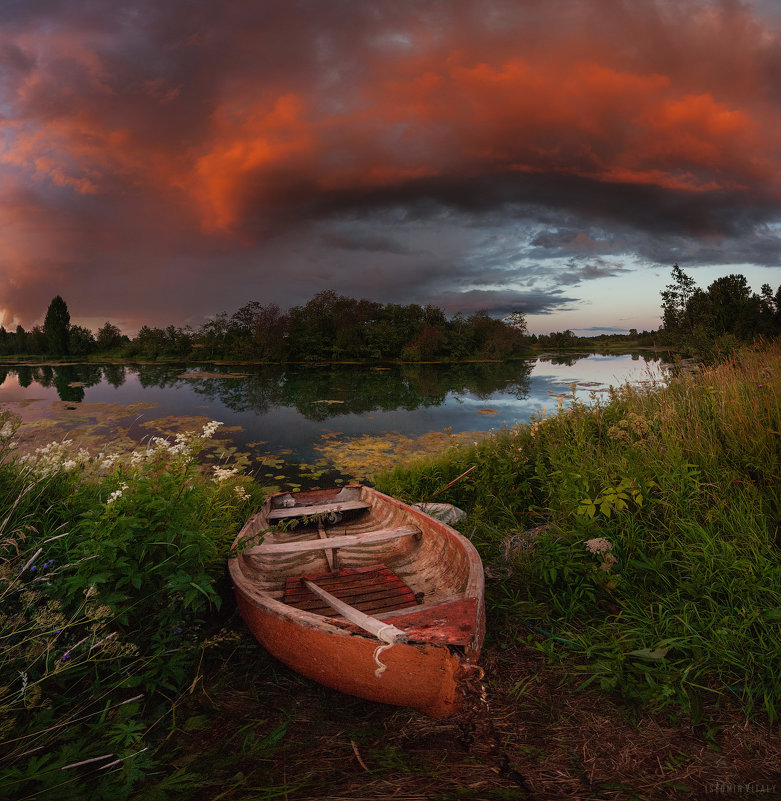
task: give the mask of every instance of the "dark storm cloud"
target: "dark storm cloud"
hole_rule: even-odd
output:
[[[490,310],[498,316],[503,316],[519,310],[525,314],[548,315],[570,308],[578,299],[565,296],[561,290],[554,289],[548,292],[490,291],[472,290],[456,293],[443,293],[440,298],[440,305],[449,313],[470,313],[476,310]]]
[[[576,285],[585,281],[616,276],[622,273],[630,272],[620,263],[610,263],[598,258],[593,262],[586,263],[582,265],[571,263],[567,270],[558,274],[556,278],[559,283],[566,285]]]
[[[297,304],[324,287],[399,302],[447,302],[449,310],[551,313],[577,305],[575,294],[560,289],[622,274],[629,264],[779,263],[779,103],[779,21],[763,16],[768,6],[723,0],[630,2],[626,0],[439,0],[387,2],[336,0],[194,2],[183,0],[101,3],[90,0],[29,0],[0,4],[0,225],[0,315],[29,324],[39,318],[54,291],[63,294],[85,319],[115,315],[131,324],[190,320],[246,301],[250,289],[262,300]]]
[[[423,255],[425,251],[412,249],[390,237],[377,234],[356,234],[333,232],[327,232],[322,235],[322,240],[326,246],[338,249],[355,251],[382,252],[403,255]]]

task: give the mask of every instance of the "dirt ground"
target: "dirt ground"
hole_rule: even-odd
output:
[[[331,691],[293,673],[256,646],[238,620],[230,620],[226,640],[216,644],[206,659],[201,681],[180,710],[176,736],[170,740],[172,769],[197,773],[190,796],[195,801],[226,799],[285,799],[289,801],[380,801],[495,801],[499,799],[650,801],[661,799],[781,799],[781,739],[778,728],[746,722],[737,710],[706,708],[701,725],[673,721],[669,715],[638,715],[599,690],[576,691],[577,683],[563,668],[547,666],[541,653],[524,642],[509,648],[489,645],[481,660],[486,672],[488,710],[471,720],[432,720],[412,711],[366,702]]]

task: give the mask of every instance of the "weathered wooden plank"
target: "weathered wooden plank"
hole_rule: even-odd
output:
[[[403,527],[331,537],[326,540],[307,540],[284,543],[272,543],[267,541],[244,552],[246,554],[264,555],[269,554],[280,554],[313,551],[335,548],[352,547],[366,544],[379,543],[407,536],[415,536],[421,533],[420,529],[415,526],[403,526]]]
[[[375,614],[393,609],[416,607],[417,600],[409,587],[385,565],[377,565],[372,567],[345,570],[337,572],[287,578],[283,601],[287,604],[303,610],[327,616],[334,612],[309,590],[303,583],[303,579],[310,579],[323,589],[367,614]]]
[[[374,593],[351,597],[342,595],[336,597],[343,601],[368,614],[374,614],[376,610],[382,609],[386,611],[402,608],[416,607],[415,598],[399,591],[392,593]],[[284,599],[287,604],[310,611],[316,611],[322,608],[322,601],[311,594],[306,597],[298,599]]]
[[[324,553],[330,570],[334,572],[337,562],[337,556],[335,550],[328,548],[330,549],[324,549]],[[322,519],[318,519],[318,535],[321,540],[327,540],[328,536],[323,525]]]
[[[392,643],[404,643],[408,641],[406,633],[391,624],[385,623],[369,615],[342,601],[324,590],[313,582],[305,579],[305,583],[313,593],[319,597],[346,619],[385,642]]]
[[[399,589],[395,590],[367,592],[359,594],[330,593],[363,611],[368,612],[367,606],[375,604],[392,604],[397,607],[416,606],[415,597]],[[320,605],[320,601],[310,593],[305,596],[294,596],[285,598],[285,603],[302,608],[307,608]]]
[[[362,510],[363,511],[370,509],[370,505],[362,501],[357,500],[353,501],[346,500],[335,502],[308,505],[304,506],[284,507],[270,510],[267,517],[270,522],[289,519],[304,516],[320,516],[338,512]]]
[[[344,593],[354,593],[381,587],[397,586],[408,590],[401,580],[386,568],[382,571],[374,571],[362,574],[341,576],[337,574],[332,575],[324,574],[317,576],[311,575],[299,577],[289,577],[286,582],[285,593],[287,597],[294,597],[298,595],[310,596],[309,592],[300,580],[306,578],[313,581],[323,588],[339,597],[343,597]]]

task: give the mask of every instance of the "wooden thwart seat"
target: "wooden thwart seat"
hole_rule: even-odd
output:
[[[272,522],[291,519],[298,517],[313,516],[322,516],[334,513],[338,513],[350,511],[366,511],[371,508],[369,504],[359,500],[351,501],[347,500],[337,502],[316,504],[305,506],[298,506],[273,509],[268,513],[268,521]]]
[[[421,535],[421,530],[416,526],[403,526],[403,527],[329,537],[324,539],[303,540],[285,543],[278,543],[264,542],[245,551],[245,553],[260,554],[282,554],[351,547],[367,544],[386,542],[403,537]]]

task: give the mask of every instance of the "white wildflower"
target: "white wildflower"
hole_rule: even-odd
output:
[[[111,493],[107,499],[106,504],[109,505],[113,503],[120,498],[123,494],[128,488],[128,483],[122,482],[119,488]]]
[[[239,485],[234,488],[234,490],[240,501],[246,501],[250,499],[250,494],[246,492],[245,488]]]
[[[224,481],[229,478],[233,476],[238,472],[236,468],[225,468],[218,466],[213,467],[214,475],[213,480],[218,483]]]
[[[202,435],[205,438],[211,438],[219,427],[220,427],[224,424],[221,422],[213,420],[203,426]]]
[[[114,464],[119,458],[119,454],[107,454],[105,455],[101,453],[97,456],[100,461],[99,470],[108,470],[112,468]],[[131,458],[132,461],[132,455]]]
[[[12,436],[14,432],[13,427],[10,422],[6,422],[0,431],[0,439],[8,439]]]
[[[145,451],[136,450],[131,453],[130,460],[132,466],[136,466],[145,459]]]

